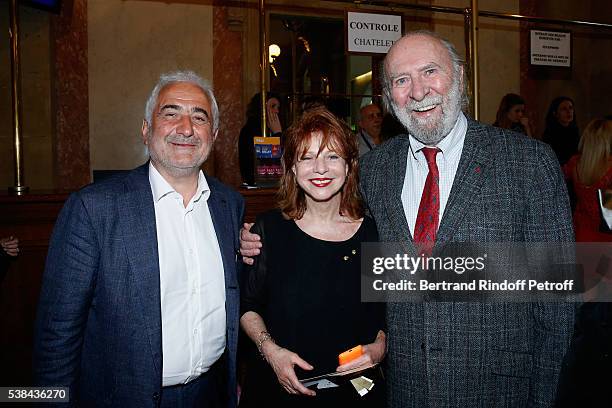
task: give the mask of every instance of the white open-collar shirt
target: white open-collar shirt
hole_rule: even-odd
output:
[[[183,198],[163,177],[150,162],[149,177],[154,201],[159,259],[162,331],[163,371],[163,386],[168,386],[187,383],[209,369],[223,353],[226,343],[226,320],[224,272],[220,249],[207,202],[211,192],[203,172],[199,172],[197,191],[185,208]]]

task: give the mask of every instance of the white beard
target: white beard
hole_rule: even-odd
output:
[[[414,101],[408,102],[404,108],[399,108],[393,100],[392,104],[392,108],[396,117],[413,137],[422,143],[429,146],[435,146],[449,134],[453,128],[456,122],[461,109],[461,102],[462,96],[460,86],[460,81],[454,79],[450,89],[445,96],[435,95],[429,96],[420,101]],[[422,119],[418,119],[412,116],[412,110],[438,103],[442,111],[442,115],[441,122],[438,118],[433,117]]]

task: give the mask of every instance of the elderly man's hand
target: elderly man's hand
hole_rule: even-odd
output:
[[[345,364],[341,365],[336,368],[337,372],[345,371],[361,367],[366,367],[377,364],[383,360],[386,354],[386,334],[380,330],[374,342],[363,346],[363,354],[359,357]]]
[[[240,253],[243,257],[243,261],[245,264],[252,265],[254,261],[253,257],[259,255],[262,244],[260,240],[260,236],[256,234],[251,233],[250,229],[253,225],[253,223],[244,223],[242,228],[240,232]]]
[[[0,239],[0,245],[3,250],[9,255],[14,257],[18,255],[19,253],[19,240],[16,238],[12,236],[6,238]]]

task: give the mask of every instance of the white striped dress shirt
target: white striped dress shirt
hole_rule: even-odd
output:
[[[467,128],[467,120],[461,111],[454,126],[449,134],[436,147],[441,150],[436,157],[436,163],[438,167],[440,179],[439,185],[440,191],[440,213],[439,220],[441,221],[448,201],[461,156]],[[427,146],[417,140],[409,134],[410,146],[401,198],[405,214],[411,235],[414,236],[414,230],[421,198],[428,172],[428,166],[422,149]]]

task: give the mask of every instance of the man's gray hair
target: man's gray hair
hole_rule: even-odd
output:
[[[461,91],[462,99],[461,97],[462,108],[467,109],[468,105],[466,86],[467,82],[465,79],[465,69],[462,73],[462,69],[465,65],[465,61],[458,53],[454,45],[449,41],[433,31],[427,30],[415,30],[407,33],[399,40],[410,37],[417,36],[426,36],[440,41],[441,43],[447,50],[453,66],[454,78],[455,81],[462,80],[463,85]],[[383,89],[383,103],[386,111],[393,112],[392,103],[393,102],[391,92],[392,87],[391,80],[386,70],[386,59],[382,62],[381,73]]]
[[[381,111],[382,114],[382,109],[380,105],[379,104],[375,102],[371,102],[371,103],[364,105],[359,109],[355,121],[358,122],[362,119],[362,111],[366,108],[372,106],[377,106]]]
[[[212,114],[212,126],[213,132],[216,132],[219,126],[219,112],[217,103],[211,86],[208,81],[207,81],[192,71],[175,71],[168,73],[162,74],[152,91],[146,103],[145,110],[145,120],[150,127],[152,123],[153,112],[157,103],[160,91],[168,84],[180,82],[185,82],[193,84],[199,87],[207,96],[211,106]]]

